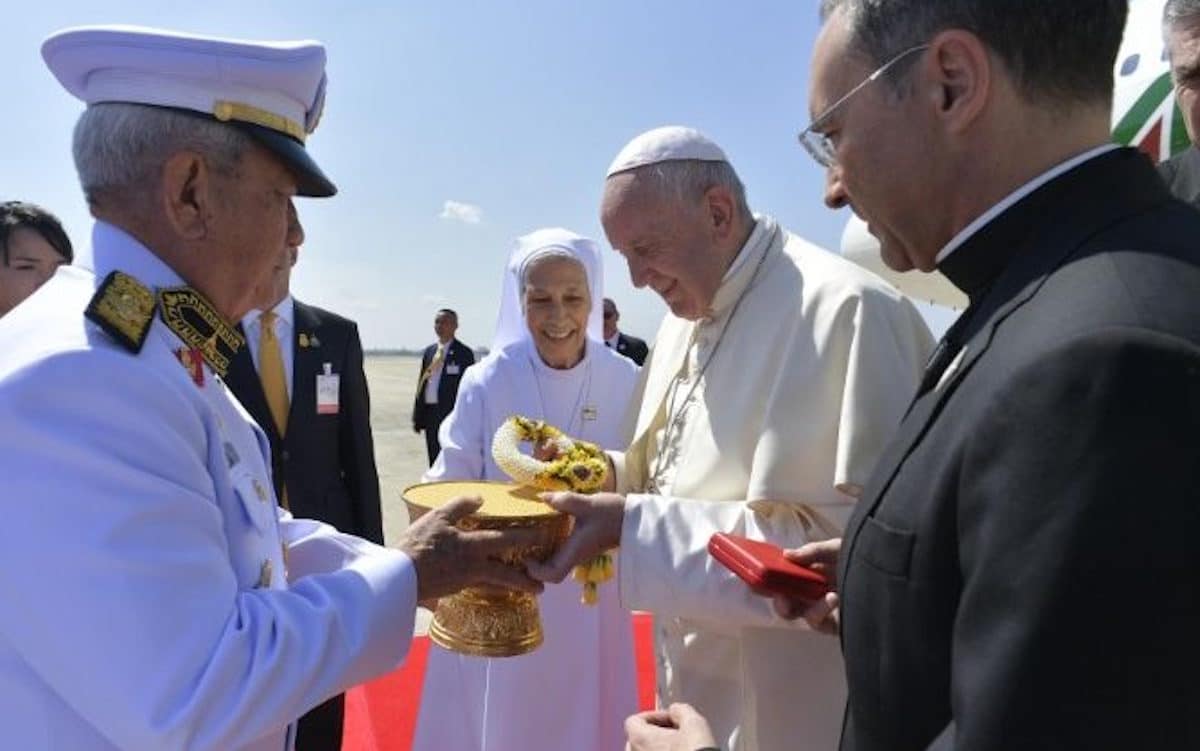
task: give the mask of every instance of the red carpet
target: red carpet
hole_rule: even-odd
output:
[[[412,740],[429,646],[428,636],[415,638],[404,665],[394,672],[351,690],[346,695],[343,751],[408,751]],[[652,620],[649,614],[634,614],[635,653],[640,705],[643,709],[653,708],[654,704],[656,674],[653,653]]]

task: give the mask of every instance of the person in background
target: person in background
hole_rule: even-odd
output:
[[[290,278],[305,234],[294,209],[288,210],[292,228],[267,280],[257,288],[255,307],[239,324],[248,344],[233,359],[226,382],[270,439],[272,478],[277,499],[294,516],[318,520],[345,532],[380,545],[384,544],[379,484],[370,423],[370,405],[361,344],[355,322],[295,299],[290,292]],[[338,694],[306,713],[298,723],[297,748],[306,751],[336,751],[341,748],[343,729],[343,694]]]
[[[1175,92],[1175,101],[1183,115],[1183,121],[1191,144],[1186,150],[1159,164],[1159,172],[1176,198],[1200,208],[1200,151],[1195,144],[1200,132],[1200,0],[1167,0],[1164,7],[1163,34]]]
[[[491,444],[495,431],[513,415],[544,420],[570,436],[608,448],[623,445],[621,428],[636,385],[638,369],[632,362],[601,344],[602,263],[595,242],[564,229],[543,229],[518,238],[505,272],[498,323],[490,354],[465,374],[457,405],[442,428],[442,451],[425,480],[509,480],[492,459]],[[469,657],[433,647],[429,659],[413,751],[610,751],[623,745],[623,719],[637,708],[631,616],[620,607],[614,587],[601,587],[595,607],[580,603],[581,586],[574,581],[549,586],[538,601],[546,640],[537,650],[524,656],[496,659]]]
[[[38,205],[20,201],[0,201],[0,317],[5,315],[51,278],[58,267],[73,262],[74,254],[70,240],[55,216]]]
[[[437,311],[434,321],[434,328],[438,341],[425,349],[422,356],[412,417],[414,432],[424,432],[429,464],[433,464],[440,450],[439,429],[445,418],[454,408],[461,379],[467,368],[474,364],[475,356],[472,349],[455,338],[458,325],[458,316],[454,310],[444,308]]]
[[[620,317],[617,307],[611,298],[604,298],[603,317],[603,335],[606,346],[612,349],[634,361],[639,367],[643,365],[648,354],[648,347],[644,340],[626,334],[618,330],[618,324]]]

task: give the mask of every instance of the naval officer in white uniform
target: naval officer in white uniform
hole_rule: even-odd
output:
[[[538,588],[521,574],[486,560],[499,546],[528,540],[491,533],[460,533],[452,522],[476,506],[465,499],[414,524],[393,551],[280,512],[272,495],[266,438],[228,391],[221,376],[242,339],[230,325],[250,308],[252,291],[296,228],[288,219],[292,195],[327,196],[336,191],[302,145],[319,118],[325,86],[323,47],[316,43],[244,43],[128,28],[72,29],[49,38],[42,52],[57,80],[88,105],[75,131],[75,159],[95,222],[93,270],[65,268],[0,323],[0,462],[7,515],[0,532],[0,701],[5,717],[5,749],[289,749],[294,719],[333,694],[394,668],[406,656],[417,600],[441,596],[472,582]]]

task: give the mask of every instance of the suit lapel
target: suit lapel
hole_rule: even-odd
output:
[[[301,430],[312,422],[316,413],[316,376],[323,371],[323,363],[334,361],[326,349],[332,345],[331,337],[323,330],[320,319],[310,306],[294,301],[294,323],[292,335],[293,355],[292,393],[288,419],[289,434],[294,426]],[[304,334],[309,346],[300,346],[300,334]]]
[[[916,401],[880,459],[847,529],[842,555],[843,567],[850,561],[861,525],[875,512],[907,457],[914,451],[948,401],[990,345],[998,328],[1011,314],[1035,296],[1050,275],[1094,235],[1132,215],[1169,200],[1165,187],[1145,158],[1128,149],[1097,158],[1052,181],[996,219],[999,226],[991,237],[981,237],[982,247],[973,239],[957,252],[981,253],[1009,251],[987,247],[987,242],[1019,242],[1018,251],[993,284],[971,306],[979,306],[965,332],[966,342],[960,355],[935,388]],[[1020,239],[1009,230],[1015,227]]]

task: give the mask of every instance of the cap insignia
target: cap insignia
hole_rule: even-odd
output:
[[[282,133],[304,143],[308,132],[302,124],[278,114],[252,105],[224,100],[215,101],[213,115],[220,122],[236,121],[249,123]]]

